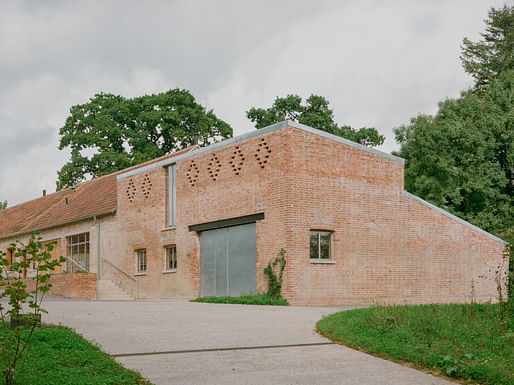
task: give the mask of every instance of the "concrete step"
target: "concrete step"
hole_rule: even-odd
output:
[[[109,280],[98,280],[98,285],[97,300],[134,300],[135,298]]]

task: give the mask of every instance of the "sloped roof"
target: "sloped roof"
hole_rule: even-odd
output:
[[[187,148],[120,171],[79,184],[73,187],[50,194],[0,211],[0,239],[23,234],[78,221],[100,215],[114,213],[117,208],[117,180],[116,176],[120,173],[132,170],[183,154],[197,148],[197,144]],[[66,205],[66,197],[68,202]]]
[[[74,187],[59,191],[0,211],[0,238],[22,234],[84,219],[97,215],[115,212],[117,204],[117,183],[115,174],[111,174],[78,185]],[[66,205],[66,197],[68,202]]]

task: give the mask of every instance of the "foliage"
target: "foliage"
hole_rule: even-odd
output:
[[[199,133],[199,145],[206,145],[232,136],[232,128],[225,122],[217,118],[212,111],[206,111],[187,90],[174,89],[163,93],[141,96],[130,99],[117,95],[100,93],[91,98],[88,103],[72,106],[64,126],[60,130],[60,149],[69,148],[71,152],[71,159],[58,172],[57,190],[72,186],[84,180],[87,176],[96,177],[117,171],[192,145],[195,133]]]
[[[41,306],[44,295],[52,286],[49,282],[51,272],[65,261],[64,257],[52,259],[51,253],[55,243],[43,244],[40,238],[33,234],[27,244],[19,242],[11,244],[10,249],[13,253],[13,261],[8,260],[5,252],[0,250],[0,265],[1,269],[0,280],[0,300],[7,299],[8,305],[0,301],[0,359],[1,363],[0,370],[4,377],[6,385],[14,384],[27,359],[31,344],[34,331],[41,316],[41,312],[46,312]],[[35,289],[29,291],[26,284],[22,281],[23,272],[32,267],[35,269]],[[14,329],[10,329],[7,318],[19,324]],[[25,310],[28,304],[29,310]]]
[[[149,381],[144,380],[138,372],[126,369],[107,354],[103,352],[96,346],[85,340],[71,329],[59,326],[44,325],[39,329],[34,331],[32,347],[28,357],[29,363],[20,374],[18,384],[65,385],[71,384],[78,385],[107,384],[113,385],[122,384],[130,384],[151,385]],[[27,332],[24,332],[23,337],[28,338]]]
[[[498,288],[500,311],[500,315],[504,318],[509,318],[514,320],[514,242],[511,238],[511,242],[507,244],[504,250],[504,256],[503,260],[504,266],[501,267],[498,272]],[[505,288],[506,299],[504,296],[504,287]]]
[[[210,303],[233,304],[261,305],[288,306],[288,301],[282,298],[272,298],[265,294],[259,294],[257,295],[246,295],[238,297],[232,297],[228,296],[222,297],[202,297],[190,300],[191,302]]]
[[[5,201],[0,201],[0,210],[6,209],[8,205],[8,204],[7,200],[3,200]]]
[[[514,6],[504,5],[503,8],[497,9],[491,8],[488,15],[488,19],[485,20],[486,26],[485,32],[480,34],[483,39],[477,42],[473,42],[466,38],[463,40],[461,60],[465,71],[475,79],[475,90],[480,91],[488,87],[494,79],[498,78],[502,72],[514,69]]]
[[[339,312],[323,318],[317,325],[319,331],[329,338],[354,348],[363,350],[374,355],[395,361],[410,362],[415,368],[431,368],[434,373],[486,384],[506,385],[514,382],[514,319],[504,319],[499,314],[500,310],[499,305],[485,304],[472,304],[470,305],[436,305],[376,307]]]
[[[506,237],[514,227],[514,71],[506,71],[479,95],[465,91],[459,99],[442,101],[435,117],[422,115],[412,119],[411,124],[395,129],[396,140],[401,144],[400,156],[406,159],[405,174],[405,189],[451,212],[492,233]]]
[[[281,293],[283,278],[283,274],[285,267],[286,263],[285,254],[285,250],[282,248],[279,252],[278,256],[274,260],[270,261],[266,267],[263,271],[268,279],[268,290],[266,295],[271,298],[278,299],[282,299]],[[278,277],[275,270],[278,263],[279,268]]]
[[[293,120],[312,127],[353,141],[368,146],[374,146],[381,145],[384,141],[384,136],[378,134],[377,129],[364,127],[357,130],[347,125],[343,125],[339,126],[334,120],[333,112],[329,107],[329,103],[324,97],[312,94],[306,101],[306,105],[302,105],[302,97],[295,95],[289,95],[284,98],[277,97],[271,107],[266,109],[252,107],[247,113],[247,117],[254,123],[257,129],[261,128],[286,120]]]

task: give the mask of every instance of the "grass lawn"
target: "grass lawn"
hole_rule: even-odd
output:
[[[286,299],[280,298],[272,298],[265,295],[244,295],[246,296],[234,297],[205,297],[197,298],[190,301],[193,302],[212,303],[235,304],[262,305],[287,306],[289,305]]]
[[[41,329],[36,329],[33,336],[33,343],[26,363],[18,379],[17,384],[22,385],[67,385],[72,384],[76,385],[113,384],[140,384],[151,385],[151,383],[143,379],[139,373],[125,368],[97,347],[88,342],[69,328],[49,325],[43,325]],[[0,378],[0,384],[4,383],[4,378]],[[1,361],[0,366],[4,366]]]
[[[416,368],[429,368],[435,374],[439,374],[473,383],[507,385],[514,385],[514,319],[507,316],[502,319],[499,315],[499,305],[482,305],[432,305],[375,307],[341,312],[330,315],[319,321],[317,325],[319,331],[328,338],[374,355],[398,362],[407,362]]]

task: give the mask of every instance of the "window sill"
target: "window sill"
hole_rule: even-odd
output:
[[[148,273],[144,272],[138,272],[140,273],[135,273],[134,276],[144,276]]]
[[[161,232],[172,230],[175,230],[176,228],[175,224],[174,226],[164,227],[166,228],[161,229]]]
[[[312,264],[336,264],[336,261],[328,259],[311,259],[308,261]]]
[[[172,273],[176,273],[177,271],[176,269],[173,269],[169,270],[165,270],[161,273],[165,274]]]

